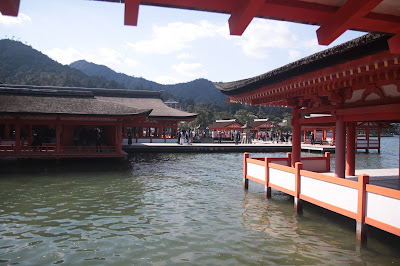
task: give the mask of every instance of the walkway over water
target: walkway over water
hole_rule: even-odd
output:
[[[256,142],[252,144],[236,144],[223,142],[222,144],[214,143],[194,143],[190,145],[181,145],[174,143],[135,143],[131,145],[123,145],[123,150],[128,153],[139,152],[202,152],[206,153],[211,152],[288,152],[292,150],[292,145],[285,143],[274,144],[272,143]],[[335,153],[335,147],[326,145],[310,145],[304,144],[302,146],[302,150],[308,152],[318,152],[320,153],[329,152]]]

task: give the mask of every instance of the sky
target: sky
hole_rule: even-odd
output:
[[[349,30],[329,46],[318,46],[316,35],[317,26],[261,19],[254,18],[242,36],[229,36],[228,14],[224,14],[147,6],[140,6],[139,11],[138,26],[124,26],[124,4],[82,0],[21,0],[18,18],[0,15],[0,39],[7,38],[17,40],[29,45],[64,65],[83,59],[98,64],[105,65],[114,70],[131,76],[140,77],[163,84],[172,84],[186,82],[203,77],[214,82],[239,80],[259,75],[320,51],[366,34]]]

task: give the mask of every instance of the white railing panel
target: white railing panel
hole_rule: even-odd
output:
[[[370,218],[375,220],[395,227],[400,228],[400,200],[393,198],[373,193],[367,191],[366,196],[366,217]]]
[[[255,164],[247,162],[247,174],[252,177],[253,177],[262,181],[265,181],[265,166]]]
[[[167,138],[166,141],[166,143],[177,143],[177,139],[175,138]]]
[[[312,178],[304,176],[301,176],[300,193],[306,196],[317,200],[352,212],[357,213],[358,201],[358,190],[348,187]]]
[[[269,183],[272,184],[285,188],[289,190],[294,191],[295,189],[295,174],[276,169],[270,168],[269,169]]]

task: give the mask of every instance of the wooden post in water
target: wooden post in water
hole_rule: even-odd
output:
[[[247,158],[249,158],[249,153],[245,152],[247,153],[244,153],[243,160],[243,185],[244,189],[248,190],[248,182],[249,184],[247,177]]]
[[[304,165],[300,162],[296,162],[295,165],[295,191],[294,204],[294,208],[295,212],[299,215],[301,215],[303,210],[302,201],[299,197],[300,191],[300,177],[301,179],[300,171],[302,170],[303,166]]]
[[[270,197],[271,199],[271,187],[269,185],[269,158],[267,157],[265,157],[265,198],[269,199]]]
[[[358,206],[356,224],[356,236],[358,244],[362,244],[366,243],[367,239],[367,234],[368,226],[365,222],[366,197],[366,185],[369,184],[369,176],[364,174],[358,176]]]

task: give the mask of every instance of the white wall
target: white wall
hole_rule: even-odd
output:
[[[247,162],[247,173],[248,175],[265,182],[265,167],[260,165],[255,164]]]
[[[304,195],[317,200],[352,212],[357,213],[358,201],[358,190],[348,187],[308,177],[302,175],[301,178],[300,193]]]
[[[284,171],[271,168],[269,168],[269,183],[272,184],[294,191],[295,189],[295,174],[286,172]]]
[[[366,192],[366,217],[373,219],[378,221],[395,227],[400,228],[400,200],[369,192]]]

